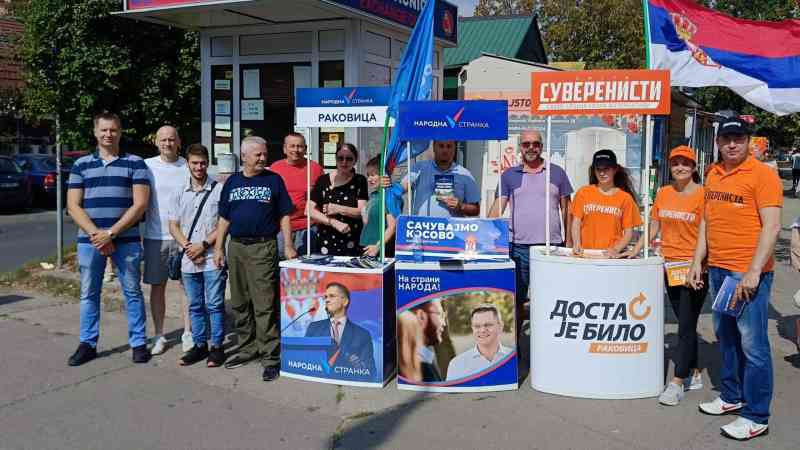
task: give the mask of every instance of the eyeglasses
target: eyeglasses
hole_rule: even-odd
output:
[[[339,162],[353,162],[355,161],[354,157],[350,156],[336,156],[336,161]]]
[[[541,148],[542,146],[542,142],[536,141],[525,141],[520,144],[523,148]]]

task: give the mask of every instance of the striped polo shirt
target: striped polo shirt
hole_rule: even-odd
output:
[[[143,160],[138,156],[122,152],[113,160],[105,161],[100,158],[98,152],[77,159],[72,168],[68,183],[68,189],[83,189],[83,208],[97,227],[101,229],[107,229],[113,226],[133,204],[133,185],[140,184],[149,186],[148,169]],[[130,242],[136,242],[140,241],[139,226],[133,226],[119,235],[114,241],[118,244]],[[77,243],[90,243],[88,236],[83,230],[79,228]]]

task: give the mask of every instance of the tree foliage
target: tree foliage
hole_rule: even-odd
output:
[[[63,142],[73,148],[85,148],[93,146],[91,119],[97,113],[106,110],[118,113],[122,117],[128,147],[145,142],[161,124],[170,123],[190,133],[199,127],[200,99],[199,41],[196,33],[118,17],[109,14],[120,9],[120,2],[115,0],[86,0],[65,2],[60,0],[31,0],[16,6],[15,13],[25,27],[20,49],[27,83],[23,101],[25,114],[30,118],[60,117]]]
[[[476,8],[475,15],[537,14],[550,61],[585,61],[587,69],[616,68],[641,68],[645,66],[642,1],[637,0],[481,0]],[[770,137],[771,143],[782,147],[792,145],[796,136],[800,136],[800,113],[780,117],[751,105],[729,89],[722,87],[709,87],[696,90],[694,97],[707,111],[714,112],[727,109],[756,116],[756,133]],[[756,20],[779,20],[800,18],[800,3],[795,0],[698,0],[705,5],[735,17]]]

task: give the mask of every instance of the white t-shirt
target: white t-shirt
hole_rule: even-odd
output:
[[[159,155],[145,160],[145,164],[149,167],[148,175],[151,185],[150,203],[146,215],[146,220],[144,230],[144,238],[155,240],[173,240],[169,230],[169,224],[168,220],[170,200],[184,187],[188,174],[186,160],[180,156],[176,162],[164,162]]]

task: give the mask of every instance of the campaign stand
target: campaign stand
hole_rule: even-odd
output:
[[[515,264],[508,257],[508,229],[505,221],[498,219],[438,218],[413,216],[401,216],[398,223],[396,276],[398,351],[398,389],[434,392],[476,392],[518,389],[518,365],[515,308]],[[446,327],[450,342],[442,342]],[[451,342],[453,351],[446,351]]]
[[[310,233],[307,233],[307,255],[299,259],[281,262],[281,375],[291,378],[334,384],[382,388],[396,371],[395,326],[392,306],[394,302],[394,261],[388,259],[378,268],[352,267],[351,258],[337,257],[318,260],[310,256]],[[390,93],[389,87],[346,87],[341,88],[297,89],[296,127],[340,128],[383,127]],[[344,287],[349,297],[346,321],[340,339],[333,338],[336,333],[327,314],[325,296],[332,283]],[[310,164],[306,182],[310,187]],[[341,295],[343,290],[337,287],[333,291]],[[306,228],[311,229],[310,217]]]
[[[649,236],[650,203],[648,178],[652,149],[652,114],[670,114],[670,84],[668,71],[629,70],[542,72],[532,74],[531,104],[532,114],[547,116],[546,159],[546,245],[530,249],[531,334],[531,383],[534,390],[573,397],[605,399],[627,399],[659,396],[664,382],[663,258],[651,255],[649,239],[645,239],[644,259],[603,259],[602,255],[588,251],[580,258],[575,257],[570,249],[558,249],[550,246],[549,237],[550,142],[551,118],[555,115],[599,115],[632,114],[644,115],[646,135],[641,176],[644,208],[644,235]]]
[[[335,265],[307,264],[296,260],[280,262],[281,344],[281,375],[290,378],[342,385],[382,388],[394,374],[396,369],[394,302],[394,262],[389,262],[381,268],[371,269],[347,267],[334,264],[346,264],[351,258],[337,257],[330,262]],[[326,304],[326,293],[340,295],[344,293],[348,300],[344,327],[337,344]]]

